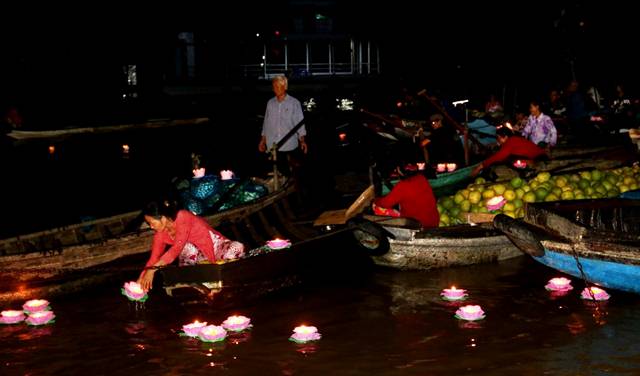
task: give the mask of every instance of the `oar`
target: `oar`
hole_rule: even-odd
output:
[[[375,196],[375,190],[373,184],[366,188],[353,203],[346,209],[332,210],[323,212],[314,222],[314,226],[332,225],[345,224],[347,221],[363,211],[366,206],[372,201]]]

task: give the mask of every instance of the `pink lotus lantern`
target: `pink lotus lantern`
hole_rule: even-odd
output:
[[[586,300],[590,300],[603,301],[607,300],[611,297],[610,296],[606,291],[598,287],[592,286],[593,287],[585,288],[581,293],[581,298]]]
[[[199,333],[200,333],[201,329],[207,326],[207,322],[202,322],[202,323],[197,320],[192,323],[185,325],[182,327],[184,335],[188,336],[189,337],[198,337]]]
[[[27,324],[36,326],[48,324],[53,322],[55,318],[53,311],[41,311],[30,314],[28,318],[25,320]]]
[[[486,317],[485,313],[479,305],[468,305],[459,308],[455,313],[455,317],[461,320],[474,321],[480,320]]]
[[[268,241],[267,240],[267,245],[270,249],[274,250],[287,248],[291,246],[291,244],[290,240],[276,238],[276,239]]]
[[[198,335],[199,339],[204,342],[217,342],[222,341],[226,338],[227,334],[226,330],[221,326],[211,325],[202,327]]]
[[[222,324],[223,328],[229,331],[240,332],[252,327],[250,319],[244,316],[233,315],[228,317]]]
[[[204,167],[196,169],[194,169],[192,171],[195,179],[196,178],[201,178],[205,176],[205,173],[206,171]]]
[[[121,289],[121,293],[125,296],[131,301],[139,302],[143,302],[147,300],[148,296],[146,292],[142,289],[141,285],[134,281],[124,283],[124,287]]]
[[[320,333],[318,333],[316,326],[310,326],[302,325],[294,328],[294,334],[288,339],[297,343],[305,343],[311,341],[319,340],[321,337]]]
[[[437,172],[442,173],[446,171],[447,167],[445,163],[439,163],[438,165],[437,163],[436,170]]]
[[[447,163],[446,166],[447,172],[451,172],[455,171],[457,167],[456,163]]]
[[[224,170],[220,171],[221,180],[229,180],[233,179],[234,175],[233,171],[229,170]]]
[[[23,311],[15,310],[5,310],[0,313],[0,324],[15,324],[21,322],[25,319],[25,316]]]
[[[546,286],[545,284],[545,289],[549,291],[563,292],[568,291],[574,289],[571,285],[571,280],[568,279],[563,277],[557,277],[559,278],[554,278],[550,279]]]
[[[425,169],[426,165],[427,164],[423,162],[419,162],[417,163],[416,163],[418,170],[422,171],[423,170]]]
[[[486,206],[488,211],[493,211],[501,209],[506,203],[506,201],[503,196],[496,196],[486,201]]]
[[[455,301],[467,299],[468,295],[464,289],[458,289],[454,286],[453,286],[449,289],[443,289],[441,293],[441,295],[442,299],[450,301]]]
[[[514,167],[519,169],[523,169],[527,167],[527,163],[524,161],[520,160],[516,160],[513,164]]]
[[[30,300],[23,304],[22,308],[26,313],[31,314],[36,312],[45,311],[50,309],[48,301],[43,299],[32,299],[34,300]]]

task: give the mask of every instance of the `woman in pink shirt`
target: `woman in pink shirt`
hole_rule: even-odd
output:
[[[178,257],[180,266],[200,263],[213,262],[217,260],[238,258],[244,256],[244,245],[236,241],[231,241],[216,231],[203,219],[186,210],[177,211],[168,201],[160,205],[153,203],[149,204],[143,212],[145,220],[155,232],[152,246],[151,255],[145,267],[138,280],[144,290],[149,290],[152,286],[153,279],[156,268],[170,264]]]

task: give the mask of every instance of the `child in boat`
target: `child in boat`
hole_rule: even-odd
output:
[[[138,281],[146,291],[152,287],[155,268],[170,264],[178,257],[181,266],[226,259],[233,259],[242,257],[245,251],[242,243],[230,240],[211,228],[205,220],[185,210],[176,210],[174,205],[166,201],[162,204],[150,203],[143,212],[144,219],[155,232],[152,246],[151,255]],[[171,247],[166,250],[167,246]]]
[[[400,163],[395,169],[401,180],[393,188],[390,193],[385,196],[377,198],[374,202],[374,208],[378,207],[390,209],[398,205],[401,217],[411,218],[420,222],[424,228],[438,227],[439,223],[439,214],[437,208],[436,199],[428,180],[425,176],[422,170],[419,170],[416,164],[410,164]]]

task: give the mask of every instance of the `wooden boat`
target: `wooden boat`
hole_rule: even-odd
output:
[[[141,228],[130,228],[129,224],[138,216],[138,211],[47,231],[7,239],[0,241],[0,264],[1,276],[0,301],[25,299],[30,297],[47,296],[76,291],[96,283],[103,282],[124,271],[135,277],[143,264],[152,241],[153,232],[145,226]],[[243,241],[251,240],[251,244],[257,244],[278,236],[285,236],[295,239],[306,239],[318,233],[294,224],[295,217],[291,204],[295,190],[291,184],[256,201],[206,217],[209,223],[231,237]]]
[[[143,129],[164,128],[180,126],[205,124],[209,122],[209,118],[195,118],[191,119],[157,119],[148,121],[143,123],[125,124],[106,126],[82,127],[54,130],[31,131],[17,130],[13,130],[6,135],[16,140],[45,139],[49,139],[58,138],[81,134],[95,134],[108,133],[136,129]]]
[[[530,255],[537,261],[559,271],[604,287],[636,293],[640,293],[640,200],[616,199],[585,200],[527,204],[524,221],[516,221],[508,217],[500,215],[494,219],[495,226],[505,232],[522,251]]]
[[[436,193],[445,192],[450,189],[457,187],[471,179],[471,173],[478,164],[472,165],[460,168],[452,172],[437,174],[435,178],[428,179],[432,189],[437,190]],[[390,192],[390,188],[383,184],[382,193],[384,196]],[[391,181],[391,185],[397,184],[398,180]]]
[[[422,230],[420,225],[415,221],[404,218],[396,218],[365,216],[371,223],[381,226],[387,236],[381,240],[380,231],[375,229],[371,224],[364,223],[354,229],[354,235],[362,246],[377,254],[372,257],[375,264],[400,269],[427,269],[445,267],[471,265],[480,263],[500,261],[520,256],[520,252],[510,241],[507,237],[494,229],[490,223],[482,223],[474,226],[468,225],[461,225]]]

